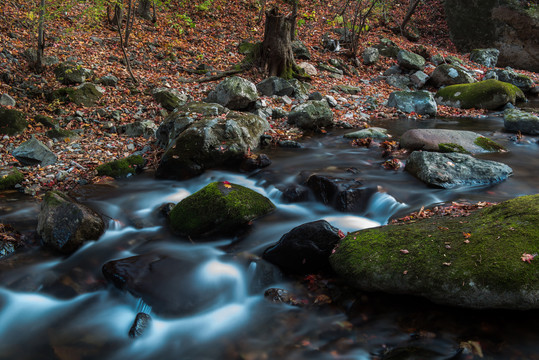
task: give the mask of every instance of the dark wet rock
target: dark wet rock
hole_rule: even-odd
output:
[[[426,62],[424,58],[421,56],[412,52],[404,50],[400,50],[397,55],[398,64],[401,68],[409,70],[423,70]]]
[[[311,56],[309,50],[306,45],[302,42],[298,40],[291,42],[292,49],[294,56],[295,59],[310,60]]]
[[[93,106],[104,96],[105,92],[100,86],[90,83],[84,83],[74,88],[66,88],[58,90],[57,95],[66,98],[70,101],[78,105],[81,105],[89,107]]]
[[[313,221],[294,228],[289,232],[282,236],[278,242],[265,250],[263,256],[264,259],[276,265],[287,273],[292,273],[307,274],[327,270],[329,267],[328,259],[334,247],[340,239],[339,230],[324,220]]]
[[[256,115],[232,111],[228,112],[222,106],[215,104],[191,103],[182,108],[165,119],[159,128],[157,134],[158,141],[163,146],[167,146],[167,150],[162,157],[156,172],[156,178],[187,179],[201,174],[207,169],[220,166],[239,166],[248,152],[257,149],[260,143],[260,138],[269,127],[269,122]]]
[[[83,67],[82,65],[78,65],[73,62],[63,62],[57,66],[54,70],[54,72],[58,81],[65,85],[81,84],[87,81],[92,75],[92,71]]]
[[[288,203],[293,203],[300,202],[308,200],[309,196],[309,189],[304,186],[296,184],[292,184],[287,186],[282,189],[282,200]]]
[[[258,92],[265,96],[271,96],[275,95],[280,96],[292,96],[295,90],[293,86],[285,79],[275,76],[267,78],[262,81],[256,85]]]
[[[328,73],[338,75],[342,78],[343,72],[342,70],[335,67],[334,66],[323,63],[320,63],[317,65],[318,69],[319,69]]]
[[[439,54],[438,54],[431,56],[430,60],[433,64],[437,66],[444,63],[444,61],[445,61],[443,56]]]
[[[24,180],[24,176],[18,169],[11,167],[0,167],[0,191],[3,190],[13,189],[15,186]]]
[[[489,71],[486,75],[486,77],[491,77],[500,81],[508,83],[514,85],[520,89],[524,92],[529,92],[535,85],[534,81],[528,76],[520,74],[509,68],[505,69],[494,69]]]
[[[279,147],[285,148],[292,149],[302,148],[303,146],[302,144],[296,141],[292,140],[280,140],[278,143]]]
[[[380,54],[378,49],[374,47],[367,47],[361,54],[364,66],[365,65],[372,65],[378,62]]]
[[[523,134],[534,135],[539,135],[539,116],[530,112],[522,110],[516,109],[508,109],[504,111],[504,126],[506,131],[513,132],[519,132]]]
[[[158,128],[154,122],[150,120],[145,120],[141,121],[136,121],[132,123],[121,125],[118,129],[118,133],[125,136],[132,137],[137,137],[141,136],[147,139],[151,138],[151,137],[155,136],[156,132]]]
[[[272,163],[270,159],[267,155],[263,154],[259,154],[257,155],[252,155],[245,158],[240,166],[241,170],[249,172],[269,166]]]
[[[447,64],[443,64],[436,67],[436,68],[432,73],[430,78],[430,82],[436,87],[446,86],[451,85],[472,83],[476,80],[467,72],[458,66]]]
[[[146,163],[146,161],[142,156],[138,155],[131,155],[131,156],[124,158],[111,161],[98,166],[96,169],[98,176],[107,176],[117,178],[121,178],[129,176],[141,172],[143,168]]]
[[[164,88],[157,88],[151,91],[154,98],[161,106],[167,110],[171,111],[178,107],[186,104],[189,99],[187,94],[183,93],[176,89]]]
[[[38,140],[32,137],[31,139],[23,143],[15,149],[13,150],[12,154],[22,165],[27,166],[39,165],[43,167],[56,163],[57,159],[56,155],[45,145]]]
[[[492,48],[488,48],[486,49],[473,49],[470,53],[470,60],[477,63],[487,67],[492,68],[496,66],[500,52],[498,49]]]
[[[131,338],[136,338],[142,336],[147,328],[151,325],[152,320],[150,315],[145,313],[138,313],[128,333]]]
[[[218,234],[233,234],[246,226],[252,221],[273,211],[275,207],[269,199],[255,191],[239,185],[226,182],[213,182],[179,202],[172,210],[169,215],[171,229],[180,234],[195,237],[200,237]]]
[[[73,253],[87,241],[96,240],[103,234],[105,226],[101,217],[94,211],[88,207],[77,202],[65,194],[57,191],[50,191],[45,196],[43,200],[38,218],[37,232],[41,236],[43,243],[47,246],[64,253]]]
[[[58,128],[54,128],[47,131],[45,132],[46,136],[52,139],[62,140],[66,140],[72,138],[78,137],[78,135],[76,132],[64,129]]]
[[[333,269],[350,284],[366,291],[380,291],[395,294],[404,294],[424,296],[434,302],[462,307],[479,308],[539,309],[539,274],[535,268],[535,260],[522,261],[523,254],[536,248],[537,224],[539,220],[539,194],[516,198],[475,212],[465,218],[448,216],[423,219],[408,223],[389,225],[350,233],[340,243],[329,259]],[[471,234],[466,240],[462,234]]]
[[[480,108],[494,110],[502,107],[509,103],[514,105],[519,101],[523,101],[526,99],[524,93],[517,87],[511,84],[492,79],[476,82],[478,83],[451,85],[439,90],[436,94],[435,97],[438,104],[461,108]]]
[[[0,260],[9,256],[16,252],[16,250],[24,246],[21,234],[14,229],[11,225],[7,224],[0,223]],[[0,177],[2,174],[2,170],[0,167]],[[0,183],[0,190],[4,190],[1,187],[1,180]]]
[[[416,89],[417,88],[422,88],[427,82],[430,78],[427,74],[422,71],[418,71],[410,75],[410,80]]]
[[[419,150],[443,152],[478,153],[500,151],[504,150],[503,146],[475,132],[462,130],[436,129],[412,129],[405,132],[401,137],[400,142],[400,146],[408,150]]]
[[[311,130],[319,129],[320,128],[333,126],[333,113],[326,101],[311,101],[293,107],[288,115],[288,123],[295,125],[300,129]]]
[[[267,289],[264,293],[264,298],[273,303],[280,304],[278,303],[290,304],[291,300],[292,300],[292,296],[287,290],[278,288],[269,288],[271,289]]]
[[[453,188],[467,186],[482,186],[494,184],[505,180],[514,173],[510,167],[504,164],[493,161],[476,159],[470,155],[458,153],[439,153],[423,151],[414,151],[409,156],[406,163],[405,170],[429,185],[448,189]]]
[[[356,139],[364,139],[368,138],[384,140],[390,137],[387,133],[387,129],[376,127],[371,127],[369,128],[368,128],[356,131],[350,133],[346,133],[344,136],[345,138]]]
[[[0,134],[9,135],[15,135],[23,132],[26,128],[28,124],[25,114],[19,111],[11,109],[0,108]]]
[[[244,110],[253,104],[258,98],[258,93],[256,87],[252,82],[237,76],[234,76],[226,79],[217,85],[215,89],[210,92],[204,101],[208,103],[216,103],[233,110]]]
[[[102,272],[106,279],[118,288],[129,292],[136,297],[140,297],[148,305],[152,307],[152,312],[167,317],[174,317],[190,315],[203,310],[233,300],[239,286],[243,286],[234,275],[233,266],[214,259],[205,264],[195,253],[184,257],[159,254],[146,254],[122,259],[110,261],[103,265]]]
[[[388,107],[395,107],[402,111],[409,113],[415,112],[415,113],[435,116],[437,112],[437,106],[432,93],[423,90],[421,91],[397,91],[390,94],[388,101]]]
[[[50,117],[42,115],[37,115],[34,117],[34,121],[41,124],[46,128],[53,128],[57,126],[57,121]]]
[[[365,211],[370,198],[377,190],[363,185],[358,180],[342,178],[326,175],[315,174],[308,177],[306,185],[314,194],[315,198],[319,201],[340,211],[347,212],[360,212]]]
[[[293,86],[294,90],[293,97],[299,100],[307,100],[312,87],[311,85],[305,82],[303,82],[297,79],[291,79],[287,81]]]
[[[397,58],[398,52],[399,54],[400,49],[394,42],[386,38],[382,38],[378,44],[374,46],[374,47],[378,49],[380,55],[392,58]]]

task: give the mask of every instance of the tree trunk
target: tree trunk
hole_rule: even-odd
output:
[[[287,16],[280,14],[277,8],[273,8],[266,12],[266,17],[264,39],[262,43],[261,58],[261,62],[268,76],[277,76],[288,79],[293,77],[296,67],[291,45],[291,39],[290,35],[291,31],[292,23],[295,19],[291,16]]]
[[[123,13],[122,6],[121,6],[117,4],[115,5],[114,6],[114,12],[112,18],[110,16],[110,6],[107,7],[107,19],[110,24],[114,26],[120,25],[121,26],[123,19]]]
[[[38,25],[38,36],[37,53],[36,64],[34,64],[35,70],[38,72],[42,72],[43,68],[43,60],[45,43],[44,34],[44,29],[45,7],[45,0],[41,0],[40,7]]]
[[[152,15],[151,11],[152,5],[151,0],[140,0],[138,6],[137,10],[137,14],[141,17],[146,20],[152,20]]]
[[[411,2],[407,13],[400,26],[401,35],[405,33],[405,28],[408,22],[415,11],[418,5],[421,0],[411,0]]]
[[[291,41],[295,41],[296,39],[296,32],[297,24],[296,20],[298,11],[298,1],[300,0],[294,0],[292,6],[292,14],[291,29],[290,33]]]

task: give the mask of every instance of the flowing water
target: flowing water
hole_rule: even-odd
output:
[[[258,255],[294,227],[310,221],[325,219],[345,232],[386,224],[389,219],[418,209],[452,201],[498,201],[538,192],[537,178],[539,165],[537,137],[526,137],[527,143],[510,141],[511,135],[502,132],[503,120],[493,117],[476,120],[406,120],[378,123],[396,137],[409,128],[441,128],[473,130],[497,140],[508,148],[510,152],[477,156],[506,163],[514,169],[514,176],[495,186],[447,190],[430,188],[403,171],[386,170],[380,165],[383,161],[379,147],[362,148],[352,147],[339,131],[306,139],[301,149],[269,149],[265,151],[274,162],[270,167],[251,174],[211,171],[189,181],[159,181],[144,175],[118,182],[117,186],[91,185],[78,189],[77,198],[98,211],[109,221],[105,234],[97,241],[86,245],[70,256],[62,256],[35,248],[0,261],[0,359],[377,359],[465,359],[473,356],[456,353],[462,341],[466,342],[477,355],[479,348],[488,359],[538,359],[537,334],[538,312],[473,311],[436,305],[417,298],[357,292],[341,296],[340,306],[302,307],[272,303],[263,297],[264,290],[271,286],[300,292],[297,280],[282,276],[276,268],[248,254]],[[246,186],[268,196],[278,207],[274,213],[255,221],[251,230],[240,238],[221,238],[208,243],[194,243],[169,233],[165,223],[156,213],[157,207],[168,202],[177,202],[211,182],[224,180]],[[180,290],[188,289],[185,301],[195,301],[201,293],[213,294],[196,311],[175,317],[163,316],[128,293],[117,290],[104,280],[100,267],[108,261],[143,254],[166,254],[191,264],[189,268],[169,269]],[[282,201],[280,188],[297,180],[302,171],[327,173],[359,179],[367,186],[379,186],[379,191],[371,197],[365,213],[342,213],[315,201],[288,204]],[[39,204],[8,194],[0,201],[0,222],[13,224],[24,233],[35,228]],[[150,313],[153,322],[141,337],[134,339],[127,334],[138,312]]]

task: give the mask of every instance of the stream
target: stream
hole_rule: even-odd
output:
[[[503,120],[499,116],[479,119],[380,120],[370,125],[385,127],[396,139],[409,128],[438,128],[472,130],[499,142],[509,150],[505,153],[481,154],[478,158],[500,161],[512,167],[514,175],[504,182],[493,186],[446,190],[429,187],[402,170],[387,170],[382,167],[382,150],[375,145],[368,148],[353,147],[341,134],[352,131],[336,130],[304,139],[300,149],[271,148],[263,150],[272,160],[271,166],[250,174],[213,170],[188,181],[163,181],[146,174],[119,181],[113,185],[88,185],[76,190],[76,199],[100,212],[108,221],[107,231],[98,241],[89,243],[70,256],[64,256],[35,247],[0,261],[0,359],[268,359],[469,359],[483,355],[485,359],[539,359],[538,329],[539,311],[487,311],[469,310],[436,305],[422,299],[392,295],[355,292],[353,296],[343,295],[339,304],[304,307],[273,303],[264,298],[264,291],[272,287],[302,292],[297,279],[285,277],[273,266],[250,255],[259,255],[293,227],[323,218],[345,233],[385,224],[391,219],[420,209],[454,201],[495,202],[538,192],[538,137],[527,136],[520,144],[511,140],[514,134],[503,133]],[[249,187],[270,198],[277,207],[276,212],[255,221],[251,229],[240,238],[222,238],[206,242],[193,243],[170,233],[163,219],[156,215],[156,209],[164,203],[177,202],[213,181],[227,181]],[[195,265],[193,269],[171,269],[181,288],[205,292],[219,289],[216,295],[195,311],[184,316],[169,317],[158,314],[140,300],[106,282],[101,271],[102,265],[111,260],[152,253],[170,255]],[[282,201],[280,188],[295,181],[301,171],[330,173],[340,176],[358,178],[366,185],[378,186],[380,190],[371,198],[364,213],[342,213],[313,200],[291,204]],[[0,223],[10,224],[23,233],[35,229],[40,205],[15,193],[8,193],[0,199]],[[134,339],[127,335],[138,312],[150,313],[152,323],[141,337]],[[458,353],[463,343],[472,349]]]

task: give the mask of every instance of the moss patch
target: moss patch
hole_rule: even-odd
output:
[[[63,129],[51,129],[46,132],[46,136],[47,136],[52,139],[64,139],[68,138],[75,137],[75,133],[71,131]]]
[[[212,235],[216,233],[223,234],[230,234],[237,230],[251,221],[272,211],[275,207],[271,201],[259,193],[242,186],[225,182],[215,182],[210,184],[183,200],[174,207],[169,215],[170,224],[173,231],[183,235],[194,236]]]
[[[493,151],[491,152],[498,151],[506,151],[505,147],[486,137],[481,136],[477,138],[473,143],[484,149],[487,151]]]
[[[482,301],[493,301],[493,307],[510,307],[506,302],[512,297],[517,299],[514,308],[539,307],[537,299],[525,303],[524,292],[534,293],[539,291],[539,259],[527,264],[520,259],[523,253],[539,253],[539,229],[536,225],[539,220],[539,194],[517,198],[479,211],[465,218],[437,217],[404,224],[391,225],[350,233],[343,240],[329,260],[336,272],[358,287],[367,290],[380,290],[389,292],[425,295],[435,301],[457,305],[480,307]],[[499,300],[495,294],[501,294]]]
[[[496,109],[501,107],[508,103],[516,104],[517,101],[522,101],[526,99],[524,93],[517,87],[511,84],[492,79],[470,84],[460,84],[448,86],[438,91],[435,98],[442,104],[462,108],[473,108]]]
[[[5,190],[12,189],[16,186],[15,185],[23,181],[25,179],[24,178],[23,174],[16,169],[10,170],[7,174],[0,176],[0,190]]]
[[[439,152],[446,153],[456,152],[459,153],[470,154],[470,152],[466,150],[463,146],[457,144],[451,143],[441,143],[437,146],[439,147]]]
[[[29,123],[26,120],[26,115],[19,111],[11,109],[6,109],[0,108],[0,134],[13,135],[18,134],[24,131]]]
[[[96,168],[98,176],[108,176],[116,178],[124,177],[130,174],[134,174],[145,164],[145,160],[139,155],[135,155],[125,158],[121,159],[112,161],[101,165]]]

